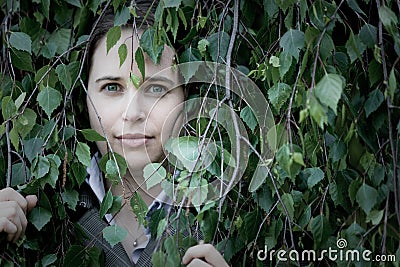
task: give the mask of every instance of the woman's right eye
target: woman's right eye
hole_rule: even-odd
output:
[[[120,91],[120,86],[117,84],[113,83],[111,84],[107,84],[103,87],[103,91],[104,90],[108,92],[116,92]]]

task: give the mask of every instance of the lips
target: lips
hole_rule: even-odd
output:
[[[154,138],[153,136],[150,136],[138,133],[134,133],[136,134],[126,134],[118,136],[117,137],[117,138],[121,143],[123,147],[127,147],[136,148],[149,144]]]

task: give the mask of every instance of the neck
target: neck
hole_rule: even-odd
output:
[[[107,188],[111,188],[111,192],[115,195],[123,195],[125,199],[131,197],[134,192],[138,192],[139,194],[145,202],[149,207],[156,197],[161,193],[162,189],[160,184],[157,185],[149,189],[147,189],[145,181],[143,177],[143,173],[139,173],[133,174],[127,173],[123,178],[123,182],[116,185],[114,185],[107,180],[106,179],[106,184]]]

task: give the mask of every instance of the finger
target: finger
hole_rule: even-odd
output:
[[[30,211],[36,206],[38,200],[36,195],[27,195],[25,198],[27,202],[27,210]]]
[[[0,232],[4,232],[8,234],[7,236],[7,240],[10,241],[14,238],[14,235],[17,231],[17,227],[8,219],[4,217],[1,217],[0,220]]]
[[[8,208],[7,213],[9,214],[8,219],[10,221],[17,227],[17,231],[14,235],[12,242],[17,242],[24,232],[27,224],[27,222],[24,211],[21,208],[15,201],[13,205],[14,206],[12,206]]]
[[[0,218],[4,218],[8,220],[16,226],[17,230],[16,232],[11,235],[9,235],[10,241],[16,242],[21,236],[24,233],[27,223],[26,217],[24,212],[17,202],[15,201],[8,201],[4,202],[0,202],[0,206],[1,210],[0,214]]]
[[[3,188],[5,189],[0,190],[0,202],[11,201],[16,201],[21,208],[26,212],[27,208],[27,202],[25,198],[19,193],[13,189],[11,188]]]
[[[228,266],[225,260],[220,253],[216,250],[214,246],[210,244],[201,244],[189,248],[186,252],[182,260],[182,264],[187,264],[196,258],[204,258],[206,262],[214,266]]]
[[[187,266],[188,267],[211,267],[213,266],[197,258],[193,259]]]

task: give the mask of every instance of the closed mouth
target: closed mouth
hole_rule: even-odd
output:
[[[148,143],[155,138],[152,136],[141,134],[125,134],[123,135],[117,136],[117,139],[121,142],[123,146],[133,147],[133,148],[142,146],[148,144]]]

